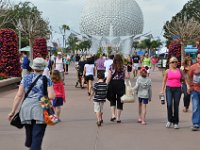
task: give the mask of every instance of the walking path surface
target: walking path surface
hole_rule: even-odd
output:
[[[160,92],[162,77],[161,72],[157,71],[151,73],[153,92],[152,102],[149,103],[147,107],[147,125],[141,125],[137,123],[138,111],[138,103],[125,104],[121,119],[122,119],[122,124],[113,123],[109,121],[111,116],[110,109],[107,101],[104,108],[104,122],[102,127],[97,128],[95,115],[93,112],[93,103],[88,98],[86,89],[75,88],[75,84],[76,78],[74,66],[70,66],[69,74],[66,76],[65,80],[67,95],[67,103],[63,106],[61,118],[62,122],[52,127],[48,126],[43,144],[43,150],[148,150],[195,150],[199,149],[200,132],[192,132],[190,128],[191,124],[191,106],[190,108],[190,112],[186,113],[182,113],[183,104],[181,100],[180,107],[180,129],[176,130],[172,128],[168,129],[165,128],[166,120],[166,105],[161,105],[158,96]],[[11,109],[12,101],[18,89],[12,89],[4,90],[0,89],[0,150],[25,150],[24,143],[25,136],[24,133],[24,129],[19,130],[9,125],[7,119],[7,115]]]

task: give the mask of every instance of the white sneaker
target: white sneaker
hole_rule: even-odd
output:
[[[171,122],[167,122],[166,127],[166,128],[170,128],[172,124]]]
[[[174,129],[179,129],[179,128],[178,124],[174,124]]]

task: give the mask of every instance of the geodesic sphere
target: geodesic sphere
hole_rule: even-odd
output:
[[[124,36],[141,34],[143,32],[143,28],[144,24],[142,11],[141,10],[139,6],[135,0],[87,0],[81,16],[80,29],[81,32],[89,35],[104,36]]]

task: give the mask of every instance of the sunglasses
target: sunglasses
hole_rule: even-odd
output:
[[[169,63],[172,63],[170,64],[179,63],[177,61],[173,61]]]

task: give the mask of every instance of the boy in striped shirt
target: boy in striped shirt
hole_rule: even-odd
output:
[[[105,101],[106,101],[108,86],[104,81],[105,76],[103,72],[98,72],[97,76],[98,80],[94,85],[93,87],[93,91],[91,95],[90,100],[93,96],[94,110],[95,114],[96,112],[97,123],[98,128],[103,122],[102,115],[103,117],[103,106]]]

